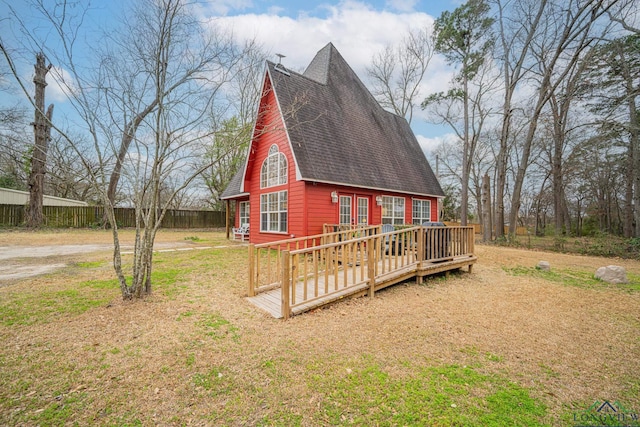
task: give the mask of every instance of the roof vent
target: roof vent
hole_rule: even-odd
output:
[[[277,64],[275,65],[274,69],[288,76],[290,76],[290,74],[282,64],[281,62],[285,55],[278,53],[276,53],[276,56],[278,56],[279,60]]]

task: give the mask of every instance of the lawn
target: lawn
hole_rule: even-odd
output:
[[[163,232],[158,240],[167,247],[200,249],[156,253],[152,296],[142,301],[122,302],[106,250],[40,260],[67,266],[45,275],[0,283],[0,377],[0,425],[265,425],[295,426],[344,425],[508,426],[640,425],[633,417],[640,410],[640,262],[477,245],[479,260],[470,276],[467,272],[432,278],[422,285],[410,281],[379,292],[373,300],[364,298],[346,301],[284,321],[271,318],[245,301],[247,246],[225,241],[222,232],[199,231]],[[61,233],[1,233],[5,245],[109,242],[106,232],[70,232]],[[628,285],[611,287],[590,277],[599,265],[624,264],[632,282]],[[552,273],[541,273],[533,267],[542,259],[551,261]]]

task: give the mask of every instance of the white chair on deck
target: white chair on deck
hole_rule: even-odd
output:
[[[242,224],[240,227],[236,228],[232,228],[233,236],[234,240],[248,241],[249,239],[249,235],[250,231],[249,228],[249,224]]]

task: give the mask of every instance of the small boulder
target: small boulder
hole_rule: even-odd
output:
[[[550,263],[547,261],[539,261],[536,268],[540,270],[546,271],[550,271],[551,267],[550,268]]]
[[[624,267],[613,265],[598,268],[595,274],[595,278],[597,278],[608,283],[617,284],[624,284],[629,283],[626,275],[626,271]]]

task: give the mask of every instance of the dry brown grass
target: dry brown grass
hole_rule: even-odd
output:
[[[596,400],[617,400],[640,412],[640,292],[626,292],[614,287],[586,288],[564,285],[534,277],[510,275],[503,267],[534,267],[539,260],[548,259],[554,269],[590,270],[613,263],[624,265],[629,272],[640,276],[640,262],[533,252],[507,248],[476,246],[479,260],[471,276],[465,273],[428,280],[426,285],[401,284],[376,294],[376,298],[351,300],[285,321],[275,320],[245,302],[246,247],[233,244],[231,248],[157,254],[156,271],[173,271],[173,279],[160,279],[153,297],[133,303],[120,301],[117,288],[105,286],[96,291],[106,302],[78,314],[67,311],[37,314],[34,323],[7,325],[8,314],[2,314],[0,362],[3,385],[0,389],[0,420],[6,425],[66,424],[133,425],[186,425],[325,424],[327,391],[317,387],[326,378],[336,382],[363,364],[373,363],[395,377],[411,376],[415,368],[456,364],[473,366],[480,372],[505,377],[523,387],[548,407],[545,423],[557,425],[573,411],[584,409]],[[56,273],[20,281],[0,288],[1,306],[29,310],[29,301],[37,301],[44,294],[66,292],[87,281],[111,279],[108,253],[83,254],[81,259],[97,261],[90,268],[72,265]],[[0,235],[4,245],[107,241],[108,232],[4,233]],[[160,234],[159,241],[179,243],[193,234],[203,239],[194,245],[211,245],[221,242],[221,233],[189,232]]]

